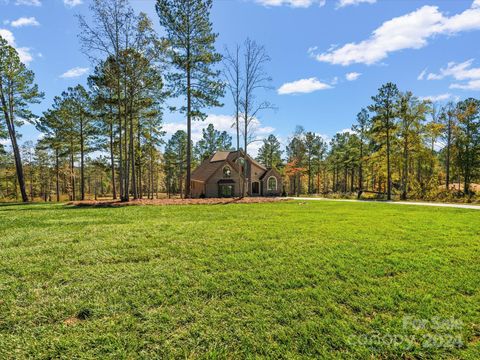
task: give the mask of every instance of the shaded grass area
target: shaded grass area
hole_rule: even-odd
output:
[[[401,206],[373,203],[307,202],[292,201],[279,203],[165,207],[80,208],[41,204],[0,206],[0,358],[251,358],[255,357],[274,358],[433,358],[444,357],[476,359],[480,357],[480,214],[474,210]]]

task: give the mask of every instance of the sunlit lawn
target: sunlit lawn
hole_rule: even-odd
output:
[[[480,212],[473,210],[364,203],[292,201],[280,203],[201,206],[145,206],[118,208],[70,208],[63,205],[0,205],[0,358],[129,358],[352,358],[443,357],[476,359],[480,357]]]

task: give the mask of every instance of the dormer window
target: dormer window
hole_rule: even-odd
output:
[[[224,178],[230,178],[231,176],[231,168],[228,166],[224,166],[223,170],[223,174]]]

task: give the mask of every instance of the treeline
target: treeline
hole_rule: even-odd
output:
[[[388,199],[405,199],[452,200],[456,198],[472,199],[479,187],[480,177],[480,101],[472,98],[457,102],[449,102],[443,106],[418,98],[411,92],[400,92],[394,83],[386,83],[372,99],[372,103],[358,113],[356,120],[350,131],[336,134],[328,143],[318,135],[298,128],[287,145],[284,170],[288,185],[287,192],[298,194],[329,193],[371,196]],[[259,159],[264,158],[271,147],[265,143]],[[277,149],[276,164],[281,167]]]
[[[210,21],[211,0],[157,0],[155,7],[164,36],[159,37],[145,13],[135,14],[127,0],[93,0],[89,18],[78,17],[81,31],[79,37],[82,50],[91,61],[94,69],[86,84],[69,88],[54,98],[52,106],[40,116],[34,116],[29,107],[45,97],[35,84],[34,73],[22,64],[16,51],[0,35],[0,139],[9,139],[8,144],[0,141],[0,198],[28,201],[41,198],[47,201],[76,200],[104,196],[127,201],[131,198],[156,197],[160,193],[190,195],[190,173],[198,163],[220,149],[243,149],[246,153],[257,139],[255,131],[260,113],[275,106],[261,98],[262,92],[270,88],[271,79],[266,70],[270,59],[264,47],[250,39],[219,54],[215,48],[216,37]],[[284,174],[285,194],[337,194],[341,196],[371,196],[389,199],[396,198],[438,199],[473,198],[480,182],[480,103],[472,98],[442,106],[415,97],[411,92],[401,92],[395,84],[389,83],[381,87],[368,106],[360,111],[351,130],[337,134],[328,142],[317,134],[298,128],[284,148],[273,134],[265,139],[257,159],[268,167],[276,167]],[[231,98],[235,144],[227,133],[218,131],[211,125],[204,129],[202,138],[196,145],[192,140],[192,121],[206,120],[206,109],[222,105],[220,99],[226,94]],[[186,131],[177,131],[167,142],[162,127],[165,109],[182,113],[186,119]],[[36,144],[27,143],[20,147],[18,128],[26,121],[33,123],[43,136]],[[168,99],[174,99],[175,106],[167,106]]]
[[[470,98],[456,103],[450,102],[442,106],[416,97],[410,92],[400,92],[394,84],[388,83],[381,87],[369,106],[359,111],[355,123],[349,131],[338,133],[328,141],[317,134],[297,127],[284,148],[274,134],[264,140],[256,159],[265,166],[279,169],[284,176],[284,193],[292,195],[317,194],[332,196],[438,200],[473,199],[478,191],[480,176],[480,101]],[[92,198],[114,195],[120,183],[115,180],[118,169],[115,160],[118,154],[117,139],[111,135],[111,122],[104,122],[97,116],[95,121],[83,121],[81,116],[71,116],[79,121],[77,125],[60,130],[56,137],[44,130],[45,137],[36,144],[26,143],[19,149],[24,161],[25,178],[29,199],[41,198],[48,202],[59,197],[74,199],[86,193]],[[184,195],[187,170],[187,133],[179,129],[165,144],[161,153],[159,147],[163,134],[152,122],[150,126],[134,133],[139,137],[135,144],[135,169],[138,196],[152,198],[164,193],[168,195]],[[193,168],[217,150],[233,150],[232,137],[226,132],[217,130],[210,123],[202,132],[202,138],[196,143],[191,142]],[[2,149],[0,153],[0,197],[20,198],[13,154]],[[58,119],[54,116],[64,102],[73,106],[79,94],[85,94],[80,86],[57,98],[54,108],[45,114],[41,124]],[[52,140],[62,138],[61,144]],[[145,117],[142,123],[150,124]],[[64,116],[69,113],[63,108]]]
[[[76,138],[86,140],[81,152],[80,142],[74,141],[70,148],[67,141],[56,147],[49,142],[53,139],[46,136],[35,144],[29,141],[20,146],[27,196],[30,201],[58,201],[78,199],[82,197],[89,199],[114,198],[119,186],[116,175],[116,167],[112,168],[112,160],[105,148],[109,143],[106,132],[102,137],[100,129],[93,127],[91,132],[85,130],[85,135]],[[136,175],[138,187],[138,197],[151,199],[174,195],[183,196],[186,174],[187,133],[180,129],[167,141],[162,152],[155,146],[150,146],[148,142],[137,150]],[[218,150],[232,150],[232,137],[225,131],[216,130],[210,123],[202,132],[202,138],[192,146],[192,168]],[[13,152],[0,145],[0,199],[9,200],[22,200],[15,169]]]

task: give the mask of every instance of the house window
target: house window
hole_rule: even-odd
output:
[[[224,178],[230,178],[231,176],[231,170],[229,166],[225,166],[223,169],[223,172]]]
[[[272,176],[268,178],[267,187],[269,191],[276,191],[277,189],[277,181],[276,177]]]

